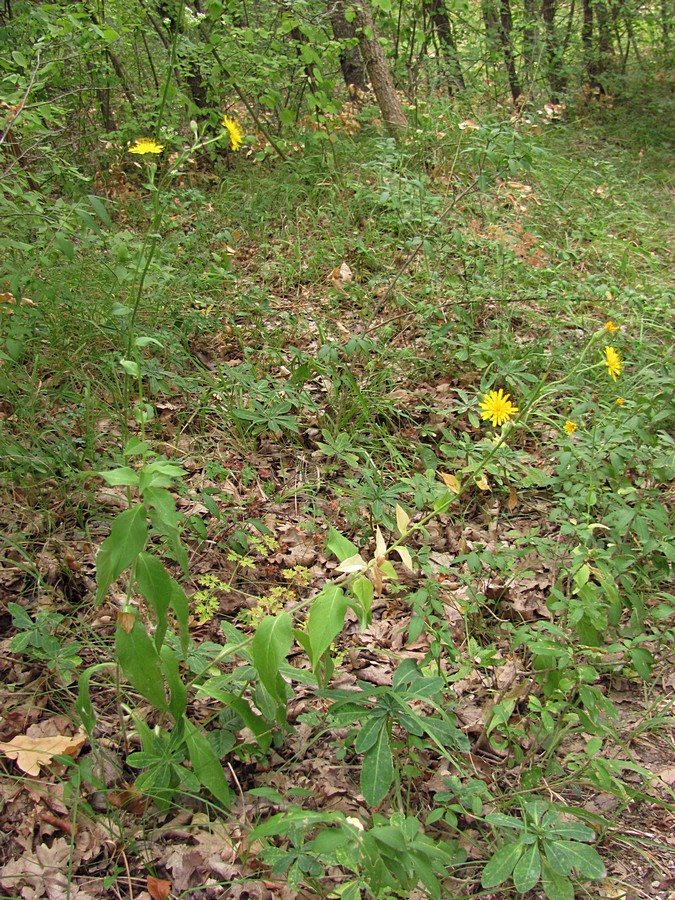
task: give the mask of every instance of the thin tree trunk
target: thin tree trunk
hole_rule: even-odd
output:
[[[521,94],[521,90],[516,70],[511,38],[512,32],[512,17],[510,5],[510,0],[499,0],[499,37],[502,47],[503,54],[508,76],[509,86],[514,103],[518,104]]]
[[[523,57],[526,71],[530,74],[532,80],[537,55],[538,33],[538,15],[537,0],[523,0],[524,21],[523,30]]]
[[[407,128],[407,120],[395,90],[393,79],[390,71],[372,19],[372,15],[366,0],[358,0],[355,7],[356,15],[354,21],[357,31],[362,58],[371,83],[387,129],[392,135],[397,136]]]
[[[340,52],[340,66],[345,83],[350,94],[354,97],[358,97],[359,92],[363,93],[367,92],[366,74],[363,61],[357,45],[346,47],[346,41],[352,41],[357,37],[353,22],[348,22],[345,17],[344,0],[338,0],[330,5],[330,18],[334,36],[337,41],[344,42]]]
[[[556,9],[555,0],[542,0],[542,16],[545,28],[545,46],[547,77],[549,82],[553,102],[558,102],[560,93],[564,90],[565,82],[561,69],[564,50],[556,39],[555,20]]]
[[[591,87],[595,88],[597,84],[596,69],[594,56],[593,25],[593,9],[591,4],[591,0],[582,0],[583,18],[581,37],[585,61],[585,66],[589,82]]]
[[[439,44],[448,65],[449,75],[448,89],[451,96],[458,90],[465,90],[466,86],[460,64],[456,41],[450,20],[443,0],[427,0],[426,7],[438,39]]]

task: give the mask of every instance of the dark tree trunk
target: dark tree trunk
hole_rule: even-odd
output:
[[[359,92],[363,93],[367,92],[367,80],[363,61],[357,44],[347,46],[346,42],[354,40],[357,36],[353,22],[348,22],[345,17],[344,0],[338,0],[330,5],[330,17],[333,33],[336,40],[343,43],[340,53],[340,64],[343,77],[349,93],[354,97],[358,97]]]
[[[448,66],[449,74],[448,90],[451,95],[457,90],[465,90],[465,83],[460,64],[454,32],[443,0],[427,0],[426,5],[427,11],[434,28],[440,46]]]
[[[596,70],[594,55],[593,36],[594,36],[592,0],[582,0],[583,19],[581,36],[587,77],[591,87],[597,87]]]
[[[551,98],[554,102],[558,102],[560,93],[565,89],[565,78],[561,71],[562,67],[564,49],[559,44],[556,38],[555,19],[556,9],[555,0],[542,0],[542,17],[544,21],[545,33],[545,51],[547,76],[551,91]]]
[[[508,76],[509,86],[514,103],[518,104],[521,94],[521,90],[516,70],[511,38],[512,34],[512,17],[510,5],[510,0],[499,0],[499,37],[502,47],[503,54]]]

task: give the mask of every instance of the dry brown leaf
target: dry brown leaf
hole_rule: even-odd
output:
[[[16,761],[18,767],[27,774],[37,777],[40,773],[40,766],[51,762],[54,756],[61,755],[67,755],[75,758],[86,741],[86,735],[79,731],[75,736],[62,735],[34,738],[24,735],[18,735],[9,742],[0,744],[0,751],[4,752],[7,757]]]
[[[159,879],[152,875],[148,874],[147,879],[147,888],[152,900],[170,900],[171,882],[167,880]]]

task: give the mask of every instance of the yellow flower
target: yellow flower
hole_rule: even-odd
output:
[[[615,402],[616,402],[616,405],[621,406],[624,404],[624,400],[622,397],[618,397]]]
[[[510,400],[510,394],[504,394],[503,390],[499,388],[499,391],[491,391],[486,394],[480,405],[482,420],[491,420],[493,426],[500,426],[508,421],[519,411],[517,407],[512,404]]]
[[[243,142],[243,134],[239,124],[232,119],[225,115],[222,121],[222,125],[227,131],[230,137],[231,147],[233,151],[237,151]]]
[[[570,420],[567,420],[564,425],[564,430],[568,435],[572,435],[577,429],[576,423]]]
[[[133,146],[129,148],[128,152],[139,155],[154,154],[158,154],[162,152],[165,146],[157,143],[151,139],[142,138],[137,140]]]
[[[610,319],[605,325],[604,327],[606,331],[610,332],[614,332],[619,330],[619,326],[614,325],[614,324]]]
[[[606,345],[605,350],[605,365],[607,366],[609,374],[615,382],[619,374],[620,376],[622,369],[622,363],[619,355],[615,348]]]

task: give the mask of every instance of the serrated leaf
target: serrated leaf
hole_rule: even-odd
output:
[[[364,755],[360,779],[360,787],[366,803],[372,808],[377,806],[383,801],[390,789],[393,781],[393,759],[387,729],[382,727],[375,743],[368,752]]]
[[[97,601],[102,600],[110,586],[124,570],[131,566],[145,546],[148,532],[146,518],[146,510],[144,504],[138,504],[117,516],[113,523],[109,537],[105,539],[96,557]]]
[[[525,849],[524,845],[520,841],[505,844],[491,857],[484,869],[481,880],[482,888],[489,889],[498,886],[509,878]]]
[[[395,508],[396,514],[396,520],[398,532],[402,537],[406,532],[410,521],[410,517],[404,509],[397,503]]]

